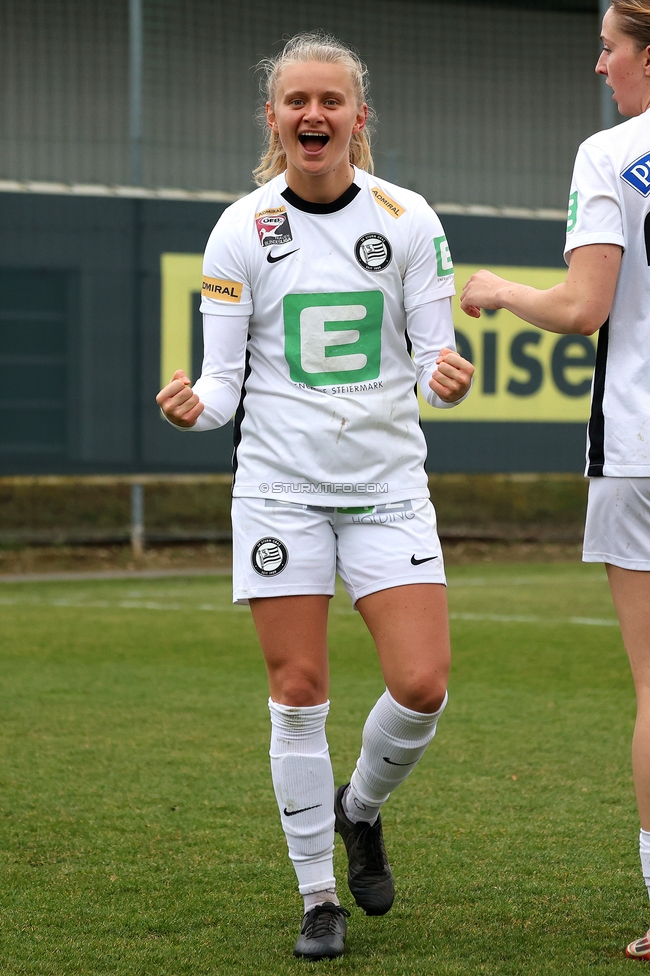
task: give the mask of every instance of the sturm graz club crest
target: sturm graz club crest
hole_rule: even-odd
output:
[[[283,542],[273,537],[266,537],[259,540],[254,546],[251,553],[251,561],[253,569],[260,575],[265,577],[277,575],[283,571],[288,562],[288,551]]]
[[[366,270],[372,272],[378,272],[384,270],[390,263],[392,259],[392,248],[386,237],[378,233],[367,233],[360,237],[355,244],[355,256],[359,264]]]

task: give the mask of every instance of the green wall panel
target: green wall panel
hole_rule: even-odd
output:
[[[160,259],[163,253],[200,254],[224,204],[18,193],[0,193],[0,366],[13,371],[3,396],[3,430],[0,436],[0,474],[63,473],[213,472],[229,470],[232,445],[232,427],[202,434],[180,434],[162,419],[154,400],[160,377],[161,297]],[[584,423],[495,423],[440,421],[423,424],[429,446],[429,469],[439,471],[580,471],[584,461]],[[560,222],[446,215],[444,222],[456,263],[556,268],[562,265],[563,226]],[[200,361],[200,319],[192,306],[187,315],[192,336],[192,367]]]

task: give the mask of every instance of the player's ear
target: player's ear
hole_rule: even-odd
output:
[[[650,76],[650,44],[643,49],[639,53],[643,60],[644,74],[646,78]]]
[[[366,126],[368,114],[368,107],[366,103],[364,103],[359,109],[356,116],[356,120],[352,130],[353,135],[359,132]]]
[[[265,107],[266,118],[267,124],[275,134],[278,132],[278,128],[274,110],[272,105],[270,102],[266,102]]]

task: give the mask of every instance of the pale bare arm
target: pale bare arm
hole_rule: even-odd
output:
[[[503,308],[512,312],[520,318],[544,330],[554,333],[592,335],[603,325],[609,315],[614,296],[623,249],[617,244],[594,244],[573,249],[566,281],[545,291],[508,281],[484,270],[473,275],[464,287],[461,299],[461,307],[470,316],[479,317],[481,308],[493,310]]]

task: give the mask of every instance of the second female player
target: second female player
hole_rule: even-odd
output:
[[[339,905],[333,867],[334,829],[342,835],[349,856],[348,884],[356,901],[370,915],[384,915],[394,902],[393,879],[383,843],[380,807],[416,765],[434,735],[448,696],[449,644],[444,566],[424,466],[426,447],[414,388],[416,381],[429,404],[445,409],[460,401],[469,391],[473,367],[455,351],[451,307],[453,268],[441,221],[418,194],[372,176],[365,67],[354,53],[333,38],[319,34],[297,35],[266,68],[267,147],[255,175],[261,187],[227,209],[214,229],[205,252],[202,302],[205,354],[202,376],[193,387],[180,369],[157,397],[165,416],[176,426],[197,432],[224,425],[236,411],[233,501],[233,599],[250,605],[268,671],[270,694],[272,779],[289,850],[304,901],[304,915],[295,955],[314,960],[343,954],[348,911]],[[329,705],[327,619],[337,571],[375,641],[386,687],[365,723],[361,753],[350,782],[335,791],[325,729]]]
[[[469,315],[480,316],[480,308],[508,310],[541,329],[560,334],[599,334],[588,433],[586,474],[590,479],[583,553],[583,561],[605,563],[636,690],[637,712],[632,751],[634,780],[640,819],[639,850],[644,880],[650,897],[650,460],[647,431],[650,420],[650,215],[648,211],[648,161],[650,157],[650,0],[612,0],[601,23],[603,48],[595,70],[605,78],[621,114],[631,118],[618,126],[595,134],[579,147],[571,189],[565,253],[569,267],[566,282],[545,291],[506,281],[485,270],[473,275],[463,291],[462,305]],[[626,953],[630,958],[650,960],[650,930],[627,946]]]

